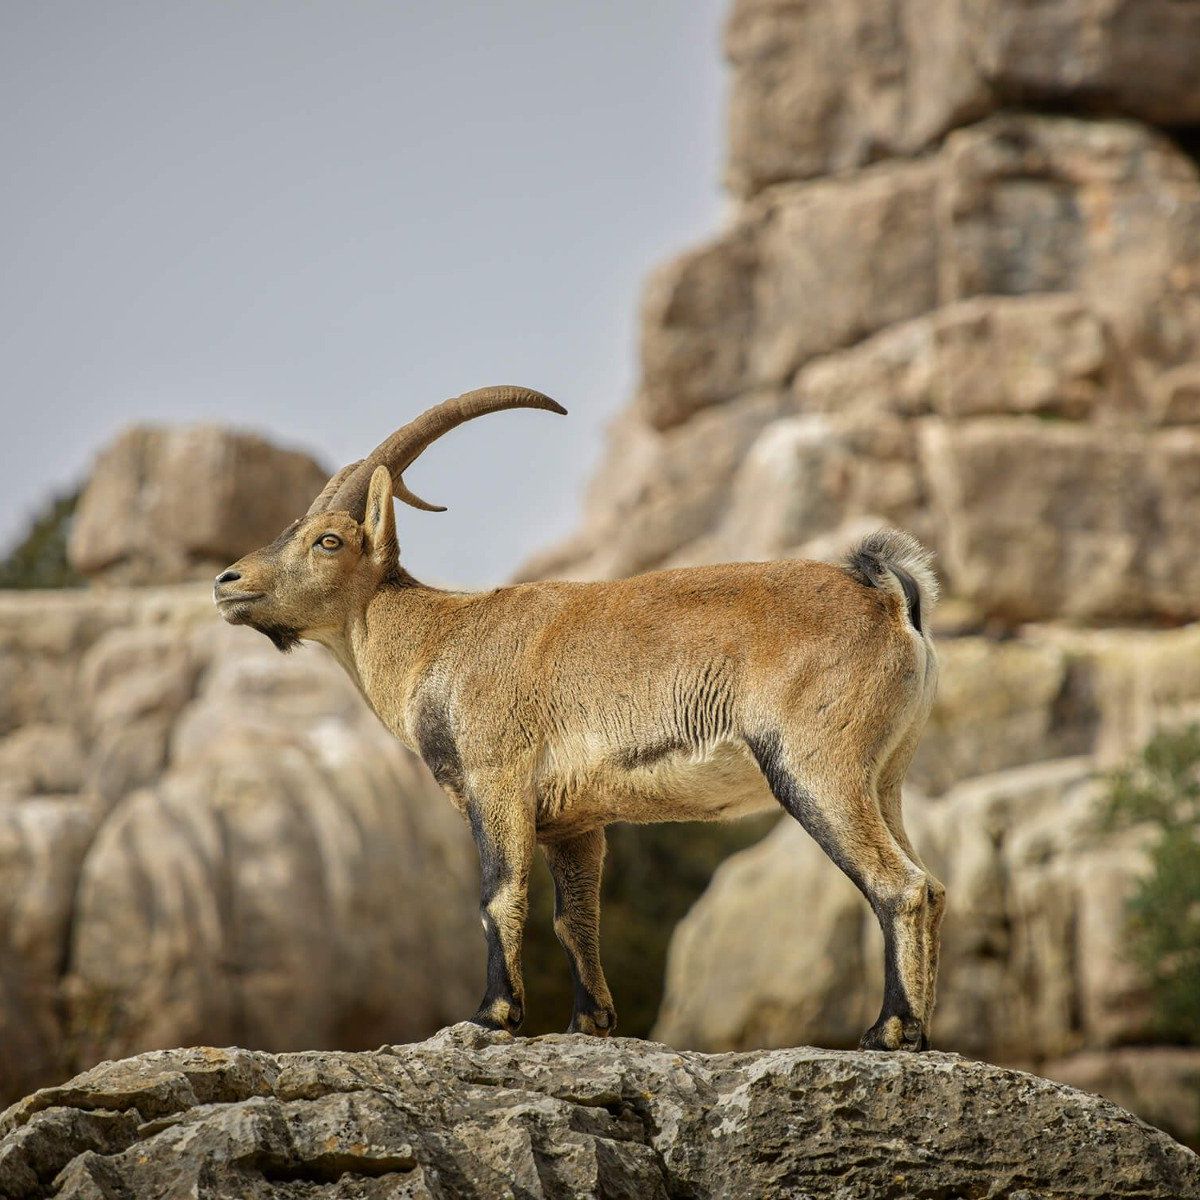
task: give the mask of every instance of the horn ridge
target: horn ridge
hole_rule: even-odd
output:
[[[306,516],[313,516],[329,510],[330,501],[350,475],[359,467],[363,460],[359,459],[345,466],[334,474],[307,510]]]
[[[565,415],[567,410],[548,396],[535,390],[514,385],[499,385],[474,390],[449,399],[427,410],[396,431],[365,458],[338,473],[322,493],[322,498],[328,494],[326,510],[347,510],[360,517],[365,505],[371,475],[377,465],[387,465],[392,475],[394,496],[415,507],[427,511],[445,511],[444,507],[431,504],[417,496],[403,483],[402,473],[431,443],[464,422],[489,413],[518,408],[533,408]]]

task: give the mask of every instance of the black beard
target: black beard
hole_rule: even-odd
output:
[[[255,625],[254,627],[261,633],[268,637],[278,650],[283,653],[287,653],[300,644],[299,629],[283,625]]]

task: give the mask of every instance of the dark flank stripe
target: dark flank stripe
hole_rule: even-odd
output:
[[[464,788],[464,774],[461,760],[451,726],[447,709],[444,703],[434,700],[426,700],[419,709],[416,720],[416,733],[418,748],[421,757],[439,784],[461,795]]]

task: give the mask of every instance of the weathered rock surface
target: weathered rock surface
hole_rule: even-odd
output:
[[[1193,364],[1200,353],[1200,175],[1192,158],[1166,137],[1134,123],[1005,112],[953,131],[927,156],[772,187],[737,207],[725,232],[654,272],[643,308],[641,384],[632,410],[618,422],[577,537],[529,565],[527,573],[589,578],[682,563],[804,554],[881,520],[909,528],[937,549],[947,591],[981,621],[1189,619],[1200,615],[1191,515],[1200,497],[1200,389]]]
[[[315,646],[285,657],[257,635],[218,622],[207,589],[177,588],[0,596],[0,704],[0,1094],[9,1098],[105,1057],[188,1042],[235,1042],[273,1050],[315,1045],[360,1048],[398,1037],[419,1037],[471,1010],[482,982],[476,907],[477,871],[469,834],[425,770],[377,721],[339,666]]]
[[[244,554],[271,541],[290,521],[303,514],[330,474],[306,454],[285,450],[253,434],[211,426],[180,428],[139,426],[128,429],[99,455],[78,506],[68,549],[73,568],[93,582],[143,585],[206,579]]]
[[[1128,356],[1142,374],[1188,361],[1195,352],[1199,280],[1196,232],[1200,222],[1200,184],[1193,161],[1165,137],[1127,123],[1008,113],[953,132],[934,155],[911,162],[889,162],[837,177],[778,185],[739,208],[725,233],[658,269],[647,286],[643,317],[641,411],[653,428],[669,428],[698,410],[765,386],[786,387],[800,366],[886,328],[972,297],[1042,295],[1075,296],[1076,316],[1048,328],[1020,318],[1019,307],[995,304],[1001,337],[1010,351],[1025,344],[1045,363],[1047,341],[1067,340],[1076,373],[1081,351],[1097,370],[1110,352]],[[968,392],[961,406],[942,400],[946,415],[972,415],[975,374],[956,371],[966,345],[976,345],[987,329],[963,327],[953,314],[935,330],[941,395]],[[1029,374],[1032,364],[1019,360],[1006,370]]]
[[[880,1197],[1003,1196],[1187,1200],[1200,1195],[1200,1158],[1109,1102],[1036,1077],[942,1054],[911,1056],[801,1049],[708,1057],[639,1041],[560,1036],[524,1041],[459,1024],[426,1042],[365,1053],[270,1054],[201,1048],[153,1053],[96,1068],[63,1085],[33,1094],[0,1117],[0,1190],[14,1200],[123,1200],[127,1196],[292,1197],[656,1197],[835,1196],[848,1200]]]
[[[1193,1147],[1200,1143],[1200,1047],[1140,1046],[1084,1051],[1070,1057],[1039,1064],[1039,1074],[1103,1096],[1138,1114],[1151,1123]]]
[[[948,131],[999,108],[1029,106],[1134,116],[1165,126],[1200,122],[1200,85],[1194,65],[1200,55],[1200,6],[1190,0],[1042,0],[849,0],[830,7],[787,0],[736,0],[727,29],[726,48],[733,67],[728,178],[732,191],[746,196],[777,182],[842,171],[885,157],[914,155]]]

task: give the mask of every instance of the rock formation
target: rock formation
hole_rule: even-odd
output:
[[[329,1197],[656,1197],[837,1196],[846,1200],[884,1196],[984,1196],[1186,1200],[1200,1196],[1200,1157],[1106,1101],[1045,1080],[944,1054],[891,1055],[806,1049],[708,1056],[630,1040],[599,1041],[576,1035],[523,1041],[460,1024],[423,1043],[360,1053],[270,1054],[205,1048],[160,1052],[98,1067],[65,1084],[30,1095],[0,1118],[0,1192],[13,1200],[123,1200],[128,1196]]]
[[[1200,72],[1200,5],[1193,0],[851,0],[835,5],[736,0],[731,19],[730,221],[715,238],[655,271],[644,297],[641,386],[614,428],[577,536],[528,565],[525,574],[594,577],[728,558],[831,554],[880,521],[906,526],[936,548],[948,596],[938,613],[943,685],[906,799],[915,838],[951,890],[936,1041],[943,1046],[1057,1075],[1118,1099],[1183,1137],[1200,1138],[1194,1102],[1200,1051],[1152,1045],[1147,1000],[1122,951],[1123,898],[1145,862],[1140,834],[1101,835],[1093,819],[1099,774],[1159,727],[1200,713],[1200,558],[1194,551],[1200,484]],[[315,651],[284,660],[250,632],[217,627],[201,590],[116,587],[106,593],[0,598],[0,1089],[11,1095],[105,1056],[180,1042],[362,1046],[420,1033],[469,1009],[479,968],[473,859],[464,830],[413,760],[380,730],[340,671]],[[13,1109],[0,1155],[0,1192],[108,1197],[217,1179],[249,1196],[494,1194],[504,1186],[636,1194],[738,1194],[750,1183],[819,1193],[837,1171],[845,1194],[1196,1195],[1195,1160],[1127,1116],[1051,1084],[938,1055],[908,1060],[812,1050],[719,1057],[555,1039],[519,1046],[458,1030],[423,1046],[368,1055],[178,1051],[104,1067]],[[676,936],[658,1035],[681,1046],[723,1050],[787,1044],[848,1045],[873,1016],[879,937],[863,902],[794,826],[728,862]],[[135,431],[103,460],[77,517],[74,562],[98,583],[143,584],[210,574],[301,512],[325,475],[312,463],[234,436]]]
[[[647,287],[642,338],[643,380],[634,406],[618,425],[580,537],[533,569],[571,575],[618,574],[670,563],[799,553],[818,540],[880,518],[910,527],[939,548],[946,585],[977,620],[1190,618],[1200,613],[1200,580],[1192,553],[1191,516],[1200,495],[1200,373],[1200,176],[1193,161],[1163,134],[1125,122],[1004,113],[951,133],[928,155],[825,178],[776,184],[743,201],[723,235],[657,271]]]
[[[886,522],[909,528],[935,549],[947,595],[937,617],[943,668],[940,698],[910,780],[910,827],[950,891],[936,1042],[948,1048],[1080,1079],[1200,1142],[1200,1110],[1177,1099],[1200,1073],[1200,1051],[1154,1047],[1147,1001],[1123,954],[1124,901],[1145,860],[1138,835],[1102,836],[1094,822],[1099,772],[1135,750],[1158,725],[1200,717],[1200,597],[1195,521],[1200,505],[1200,187],[1195,154],[1200,111],[1200,4],[1155,1],[891,0],[813,6],[784,0],[736,0],[726,34],[733,72],[728,179],[735,201],[724,230],[653,272],[644,293],[638,394],[615,423],[577,535],[526,566],[526,574],[582,578],[726,559],[835,555],[861,532]],[[657,1036],[678,1045],[713,1050],[792,1044],[852,1045],[877,1003],[878,934],[864,903],[796,828],[785,827],[726,865],[676,935]]]
[[[476,866],[469,836],[426,772],[378,723],[340,667],[320,650],[283,657],[260,636],[216,621],[207,589],[187,587],[0,595],[0,986],[0,1093],[8,1099],[99,1060],[140,1049],[208,1041],[283,1050],[316,1045],[361,1047],[428,1032],[470,1011],[482,986],[476,901]]]
[[[278,532],[305,511],[330,474],[306,454],[282,449],[255,435],[211,426],[180,428],[138,426],[128,429],[98,456],[75,516],[69,548],[72,567],[95,584],[140,585],[206,579],[247,552],[271,541]]]

